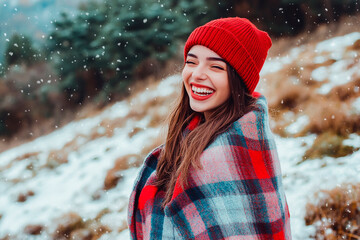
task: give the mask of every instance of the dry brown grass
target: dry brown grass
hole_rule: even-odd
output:
[[[329,93],[327,96],[332,99],[340,101],[347,101],[355,98],[360,97],[360,90],[359,92],[360,84],[360,75],[355,77],[354,77],[352,81],[348,83],[338,86],[334,87]]]
[[[114,119],[103,119],[99,125],[99,126],[96,127],[92,129],[89,135],[89,139],[92,140],[103,137],[112,137],[114,133],[114,129],[124,127],[124,126],[126,122],[126,118],[116,118]]]
[[[111,232],[110,228],[100,223],[100,217],[97,219],[91,219],[84,221],[78,214],[73,212],[68,213],[64,214],[55,220],[55,224],[56,226],[55,230],[51,233],[52,235],[52,239],[60,240],[73,239],[84,239],[95,240],[100,238],[103,234]],[[104,213],[105,214],[108,212]]]
[[[10,236],[8,235],[7,235],[3,237],[0,237],[0,240],[10,240]]]
[[[39,154],[42,152],[30,152],[19,156],[14,159],[7,164],[0,168],[0,171],[4,171],[4,170],[12,168],[13,165],[17,163],[16,162],[25,160],[29,160],[29,162],[27,166],[26,167],[27,170],[32,170],[34,173],[34,163],[38,161],[39,159]],[[21,182],[21,178],[17,178],[12,180],[13,183]]]
[[[75,138],[68,142],[60,149],[51,150],[49,153],[45,163],[39,168],[48,168],[52,169],[64,164],[68,163],[68,155],[72,152],[74,152],[78,150],[81,145],[89,141],[88,137],[82,134],[78,134]]]
[[[105,106],[106,103],[100,104],[94,101],[93,102],[87,101],[81,107],[70,110],[66,110],[65,103],[58,100],[59,96],[48,97],[57,109],[65,109],[57,112],[54,117],[48,118],[33,117],[31,124],[22,124],[20,129],[11,137],[7,137],[5,136],[0,138],[0,152],[20,145],[52,132],[58,128],[63,126],[74,120],[77,120],[95,116],[102,112],[107,108],[111,107],[111,103]],[[142,79],[135,79],[134,84],[130,86],[129,95],[126,96],[126,99],[130,98],[143,91],[148,87],[152,85],[157,85],[161,79],[179,72],[182,65],[182,53],[168,61],[158,69],[157,73],[155,73]],[[48,71],[40,70],[35,69],[35,73],[33,69],[27,69],[24,73],[24,77],[18,78],[14,77],[15,81],[13,82],[19,82],[15,79],[27,79],[34,75],[39,76],[46,75],[43,79],[47,79]],[[5,82],[0,85],[0,93],[9,93],[9,88]],[[42,109],[35,107],[31,109],[31,114],[38,113],[45,113]],[[125,97],[116,95],[111,101],[117,101],[124,100]],[[31,78],[34,79],[40,79],[40,77]],[[24,81],[27,85],[30,81]],[[38,84],[31,84],[32,86],[36,86]]]
[[[353,45],[347,48],[347,50],[352,50],[359,51],[360,49],[360,40],[357,40]]]
[[[331,131],[341,136],[346,137],[351,133],[360,132],[360,124],[359,126],[360,119],[360,115],[349,114],[350,108],[348,104],[341,102],[325,102],[318,105],[314,104],[313,109],[307,109],[308,115],[311,120],[309,124],[304,131],[305,133],[307,132],[319,134],[323,133],[327,131]]]
[[[315,88],[310,86],[299,80],[300,78],[294,75],[299,73],[294,67],[290,65],[275,73],[269,74],[266,77],[266,92],[264,93],[267,98],[269,107],[269,112],[271,119],[273,132],[283,137],[287,137],[291,135],[285,131],[286,127],[296,120],[297,114],[299,113],[303,114],[304,107],[306,103],[311,101],[313,92]],[[289,114],[290,111],[294,114]]]
[[[310,133],[321,134],[329,131],[342,137],[345,138],[351,133],[360,133],[360,116],[351,113],[351,104],[356,98],[360,97],[360,74],[354,74],[351,81],[345,84],[334,87],[327,95],[322,95],[316,91],[323,83],[316,81],[311,78],[311,74],[313,70],[321,66],[329,66],[337,61],[328,57],[328,53],[316,53],[314,50],[317,42],[310,42],[302,47],[305,48],[294,61],[285,66],[277,72],[269,74],[265,76],[266,80],[265,94],[268,100],[270,115],[272,119],[272,128],[274,132],[284,137],[296,137],[306,135]],[[298,133],[291,134],[286,131],[286,127],[295,121],[300,116],[306,114],[311,122]],[[353,45],[345,50],[344,58],[350,60],[347,68],[357,68],[360,58],[349,51],[359,51],[360,41],[356,41]],[[323,55],[329,59],[321,63],[314,63],[313,59],[318,55]],[[360,19],[358,15],[356,19]],[[287,114],[291,112],[294,114]]]
[[[138,133],[142,131],[144,131],[144,129],[142,128],[136,127],[134,128],[130,131],[128,135],[129,137],[130,138],[131,138],[137,134]]]
[[[148,114],[150,115],[151,119],[148,126],[150,127],[154,127],[163,126],[167,125],[167,118],[170,113],[172,109],[175,105],[175,101],[178,97],[179,93],[175,91],[170,96],[158,98],[156,100],[156,104],[153,104],[149,103],[143,107],[148,110]]]
[[[303,161],[310,159],[321,158],[325,157],[326,156],[335,157],[333,158],[343,157],[351,154],[359,150],[359,148],[355,148],[351,146],[343,145],[343,141],[345,138],[339,135],[335,134],[331,131],[328,131],[317,136],[317,137],[313,144],[305,153],[303,157]]]
[[[39,156],[40,152],[30,152],[26,153],[15,158],[15,161],[19,161],[31,158],[38,159],[38,154]]]
[[[73,212],[69,212],[69,213],[64,214],[55,220],[56,229],[55,230],[52,234],[52,238],[55,239],[69,239],[72,232],[78,229],[80,229],[84,227],[84,222],[82,218],[78,214]]]
[[[150,127],[155,127],[162,126],[166,124],[166,117],[165,115],[161,113],[156,111],[157,112],[153,112],[150,114],[151,118],[151,119],[148,125]]]
[[[74,113],[63,111],[61,114],[61,121],[59,121],[60,117],[49,118],[43,119],[35,119],[34,124],[28,127],[24,126],[12,137],[9,138],[5,137],[0,137],[0,153],[7,150],[33,140],[41,136],[48,134],[65,125],[74,120],[76,116]]]
[[[119,226],[117,230],[119,233],[127,229],[128,227],[127,221],[125,220],[123,220]]]
[[[39,224],[31,224],[33,225],[28,225],[24,228],[24,232],[25,234],[34,235],[40,235],[44,228],[44,226]]]
[[[48,168],[53,169],[63,164],[68,163],[68,156],[70,152],[65,148],[66,149],[54,150],[50,151],[50,152],[46,161],[46,163],[42,166]]]
[[[156,74],[152,74],[145,77],[134,76],[136,77],[135,84],[134,83],[131,87],[131,95],[135,95],[143,91],[150,86],[155,85],[162,79],[180,72],[183,66],[183,55],[182,57],[183,52],[180,50],[178,54],[171,59],[167,60],[164,65],[158,65],[157,73]]]
[[[304,102],[310,99],[311,91],[307,91],[306,86],[293,84],[291,81],[283,78],[283,80],[278,82],[278,83],[271,86],[274,90],[269,89],[268,92],[277,93],[272,96],[269,96],[269,107],[272,108],[281,110],[283,109],[292,111],[296,111],[296,108],[300,106]]]
[[[316,203],[308,203],[306,206],[306,212],[305,221],[306,225],[314,225],[316,229],[314,239],[329,240],[344,239],[353,240],[360,239],[360,184],[343,184],[342,186],[334,188],[333,190],[323,190],[315,194]]]
[[[171,104],[174,102],[170,99],[174,99],[176,97],[176,93],[173,93],[175,94],[165,97],[157,97],[150,99],[144,103],[145,102],[138,101],[135,99],[128,99],[131,104],[131,109],[127,117],[129,119],[133,119],[131,120],[137,121],[141,120],[147,116],[151,116],[150,126],[155,127],[156,127],[164,123],[165,118],[169,112],[165,110],[166,111],[158,111],[162,108],[170,109]]]
[[[20,193],[17,198],[17,202],[24,202],[30,197],[35,195],[35,193],[33,191],[29,190],[24,193]]]
[[[148,141],[148,144],[143,147],[141,152],[140,155],[140,156],[144,157],[152,150],[159,146],[165,142],[166,134],[160,134],[159,136],[154,139],[151,140],[153,141]]]
[[[132,164],[137,164],[141,161],[141,157],[139,155],[135,154],[129,154],[124,156],[123,156],[116,159],[114,165],[107,173],[104,181],[104,185],[103,190],[108,190],[115,187],[120,180],[122,179],[122,175],[121,171],[128,169]]]

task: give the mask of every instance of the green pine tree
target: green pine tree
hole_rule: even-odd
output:
[[[28,65],[30,65],[37,61],[39,58],[39,52],[33,47],[32,40],[28,37],[23,35],[15,34],[10,38],[10,39],[6,47],[5,54],[5,65],[8,66],[24,63]]]

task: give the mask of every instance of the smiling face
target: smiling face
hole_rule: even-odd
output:
[[[186,58],[186,62],[182,72],[182,77],[184,85],[190,100],[190,107],[195,111],[204,113],[206,118],[207,113],[224,103],[230,96],[230,92],[229,81],[227,71],[227,64],[219,55],[207,47],[200,45],[195,45],[190,49]]]

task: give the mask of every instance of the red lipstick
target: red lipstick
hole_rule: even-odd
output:
[[[191,89],[191,97],[196,100],[201,101],[203,101],[209,99],[215,92],[216,91],[206,86],[193,83],[190,85]],[[206,95],[202,96],[195,94],[192,90],[192,86],[194,86],[200,88],[204,88],[213,90],[213,93]]]

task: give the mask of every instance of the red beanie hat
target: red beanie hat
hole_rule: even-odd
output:
[[[207,47],[215,52],[232,66],[243,80],[249,93],[253,93],[259,81],[259,73],[266,59],[268,50],[272,45],[271,39],[267,33],[260,30],[248,20],[244,18],[234,17],[232,18],[223,18],[214,20],[209,22],[204,25],[197,28],[191,33],[184,47],[184,57],[186,58],[188,51],[195,45],[202,45]]]

